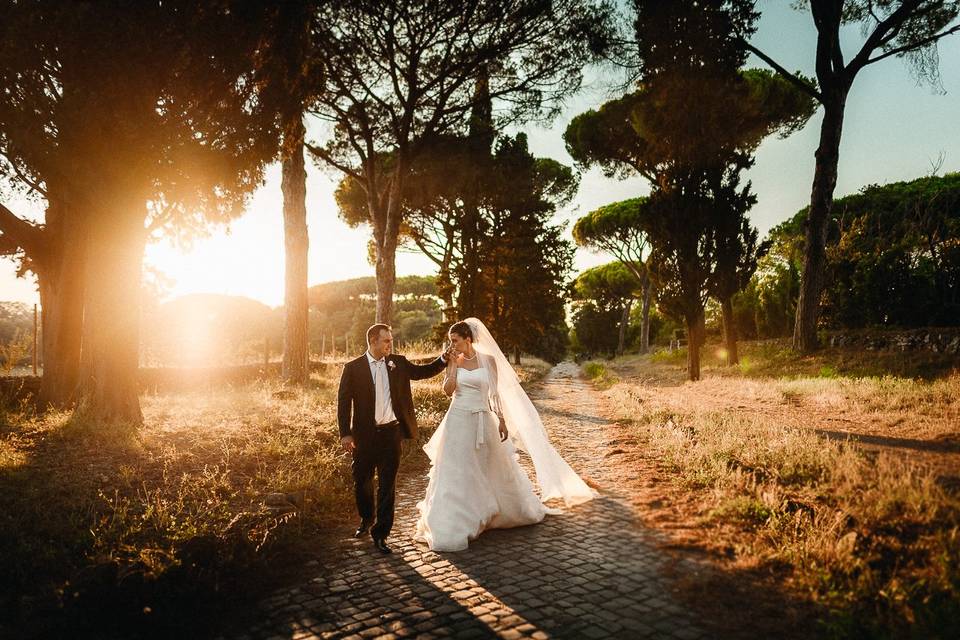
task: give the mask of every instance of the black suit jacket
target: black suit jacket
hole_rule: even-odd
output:
[[[372,441],[376,429],[375,406],[375,388],[369,363],[366,353],[344,365],[338,392],[338,423],[341,437],[353,436],[357,446],[361,447]],[[419,431],[413,404],[410,381],[432,377],[443,371],[446,365],[440,357],[427,365],[418,365],[410,362],[402,355],[390,354],[386,359],[392,405],[404,438],[417,438]]]

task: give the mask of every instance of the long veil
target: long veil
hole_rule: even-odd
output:
[[[480,319],[472,317],[464,320],[472,329],[474,349],[489,362],[490,368],[492,402],[498,405],[503,414],[514,445],[527,453],[532,460],[541,492],[541,502],[554,498],[562,498],[568,507],[590,500],[597,495],[578,475],[560,455],[550,442],[548,435],[538,412],[522,387],[514,370],[491,334]]]

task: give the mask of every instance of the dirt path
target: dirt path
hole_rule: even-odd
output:
[[[317,565],[317,576],[298,587],[282,589],[262,602],[262,623],[237,637],[256,638],[484,637],[669,638],[685,639],[715,637],[701,617],[681,604],[672,575],[695,581],[703,568],[699,563],[664,552],[659,534],[641,526],[629,497],[632,469],[617,461],[616,450],[612,450],[607,420],[601,415],[598,394],[579,378],[576,365],[566,362],[556,367],[532,395],[556,446],[578,472],[601,490],[599,498],[530,527],[485,532],[466,552],[437,554],[411,539],[416,516],[415,507],[427,484],[423,469],[401,473],[396,527],[390,541],[395,553],[384,557],[366,540],[343,539],[340,543],[341,558],[330,566]],[[348,535],[355,522],[343,522],[343,534]]]

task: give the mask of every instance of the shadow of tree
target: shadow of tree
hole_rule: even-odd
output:
[[[19,451],[17,459],[0,457],[0,603],[0,637],[23,638],[201,638],[213,635],[223,619],[256,602],[279,578],[288,579],[303,561],[297,546],[302,534],[295,517],[248,512],[243,505],[221,505],[228,510],[209,520],[207,528],[156,529],[144,524],[163,508],[159,496],[147,493],[168,473],[176,480],[184,469],[159,465],[147,455],[135,434],[83,432],[84,425],[40,423],[27,420],[18,425],[4,424],[0,436],[18,445],[2,451]],[[259,549],[246,533],[270,519],[279,527],[273,541]],[[207,462],[194,455],[192,464],[202,471]],[[237,514],[234,528],[219,525]]]

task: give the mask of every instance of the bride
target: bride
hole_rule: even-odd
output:
[[[595,494],[561,457],[550,443],[539,415],[521,386],[515,372],[482,322],[474,317],[451,325],[449,332],[453,357],[449,357],[443,385],[445,393],[452,398],[448,411],[424,449],[432,463],[425,498],[416,505],[420,513],[414,539],[427,543],[435,551],[462,551],[486,529],[515,527],[540,522],[546,514],[558,514],[559,510],[546,507],[543,503],[551,498],[563,498],[568,507],[591,499]],[[519,464],[515,447],[527,451],[533,463],[541,493],[538,497],[530,480]]]

